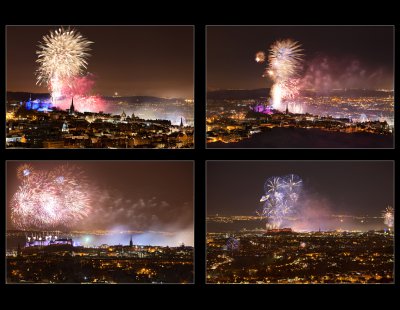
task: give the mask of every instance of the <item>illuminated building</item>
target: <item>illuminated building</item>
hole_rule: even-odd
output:
[[[123,109],[123,111],[120,118],[122,120],[120,121],[125,121],[127,117],[126,118],[126,113],[124,111]]]
[[[67,245],[65,244],[73,245],[73,240],[70,238],[60,238],[60,239],[56,236],[49,236],[41,237],[34,236],[30,237],[27,237],[25,245],[25,247],[45,246],[56,245]]]

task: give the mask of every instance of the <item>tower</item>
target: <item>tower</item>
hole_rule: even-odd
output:
[[[69,110],[69,114],[72,115],[75,113],[75,110],[73,102],[73,98],[72,97],[71,105]]]
[[[287,103],[286,110],[286,114],[289,114],[288,105]]]
[[[181,116],[180,128],[181,127],[183,127],[183,120]]]
[[[130,247],[134,246],[133,245],[132,235],[129,243]]]
[[[123,111],[120,118],[121,118],[121,121],[125,121],[126,119],[126,113],[124,111],[123,109]]]

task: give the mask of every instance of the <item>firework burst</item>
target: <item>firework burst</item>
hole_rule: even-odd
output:
[[[79,167],[68,165],[62,165],[51,171],[36,171],[31,177],[23,179],[17,191],[12,198],[11,203],[11,217],[14,224],[17,228],[25,229],[36,228],[56,228],[62,226],[72,226],[89,215],[91,210],[91,190],[84,172]]]
[[[52,93],[53,99],[62,96],[61,91],[65,84],[68,84],[71,79],[82,74],[83,70],[87,68],[87,58],[89,55],[88,51],[90,50],[89,45],[93,43],[84,38],[80,33],[74,30],[60,28],[43,37],[43,41],[39,43],[39,50],[36,52],[38,56],[37,63],[40,65],[36,72],[37,80],[37,84],[47,83]]]
[[[286,80],[296,76],[298,72],[301,67],[302,57],[301,51],[302,51],[300,44],[297,42],[287,39],[287,40],[276,41],[270,48],[270,53],[268,58],[269,64],[268,70],[272,71],[274,79],[281,80]]]
[[[270,48],[269,58],[268,56],[269,65],[267,72],[270,77],[274,82],[272,89],[272,101],[274,109],[282,110],[282,100],[286,98],[292,98],[298,94],[299,90],[299,80],[296,78],[301,67],[302,57],[300,45],[296,42],[289,39],[286,40],[276,41]]]
[[[382,214],[384,219],[384,224],[388,226],[389,228],[393,228],[394,224],[394,208],[390,206],[388,206],[383,212]]]
[[[298,95],[300,81],[297,77],[302,63],[302,51],[301,46],[298,42],[288,39],[275,42],[270,46],[268,60],[269,64],[263,76],[269,76],[274,83],[271,88],[271,96],[273,109],[283,110],[282,100],[288,98],[293,98]],[[257,56],[262,52],[256,53],[256,61],[261,62],[265,61],[265,53],[264,58]]]
[[[256,53],[255,57],[255,61],[259,63],[261,63],[265,61],[266,57],[264,52],[262,51],[260,51]]]
[[[229,237],[226,243],[227,250],[234,251],[239,249],[239,240],[233,237]]]
[[[260,202],[263,202],[263,206],[261,210],[258,214],[263,217],[267,218],[268,222],[267,226],[273,228],[279,228],[283,222],[285,217],[293,214],[302,189],[302,181],[299,176],[291,174],[286,176],[278,177],[276,176],[268,178],[264,185],[265,194],[261,197]]]
[[[32,176],[34,174],[34,170],[32,166],[33,165],[27,164],[21,164],[17,169],[17,177],[21,180],[23,180],[27,178]]]

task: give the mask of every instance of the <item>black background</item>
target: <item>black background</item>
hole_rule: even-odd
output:
[[[205,149],[205,60],[205,25],[372,25],[377,24],[394,25],[396,12],[392,4],[382,2],[360,4],[320,2],[315,3],[298,1],[295,5],[289,2],[249,2],[227,1],[207,3],[183,2],[175,5],[170,2],[141,2],[131,1],[126,4],[111,2],[96,2],[84,5],[83,1],[77,2],[54,2],[48,3],[42,2],[15,2],[12,9],[8,3],[2,10],[2,38],[5,43],[5,25],[36,25],[76,25],[93,24],[118,25],[195,25],[195,150],[117,150],[88,150],[46,150],[42,149],[22,150],[5,150],[2,142],[3,170],[6,160],[91,160],[99,159],[112,160],[144,159],[155,160],[195,160],[195,284],[191,285],[5,285],[5,268],[0,268],[0,278],[4,300],[19,308],[23,303],[31,307],[45,307],[71,306],[75,308],[92,307],[96,304],[118,307],[125,305],[130,308],[138,308],[140,303],[145,302],[145,306],[153,308],[191,307],[227,307],[233,303],[235,308],[241,306],[247,309],[255,307],[255,302],[261,308],[279,307],[285,309],[291,305],[295,307],[319,308],[332,307],[348,308],[352,305],[359,309],[376,303],[378,307],[391,307],[397,298],[396,291],[400,284],[390,285],[205,285],[205,160],[364,160],[394,160],[398,154],[398,149],[375,150],[351,149],[295,149],[291,150],[277,149],[254,150],[238,149]],[[2,94],[1,115],[5,123],[5,80]],[[2,266],[5,266],[5,254],[4,239],[0,237]],[[5,205],[2,209],[3,227],[5,231]],[[398,282],[399,268],[395,265],[395,281]],[[1,126],[0,137],[5,138],[4,126]],[[5,48],[1,48],[1,57],[5,60]],[[398,116],[396,100],[396,129]],[[5,203],[5,188],[3,188],[3,200]]]

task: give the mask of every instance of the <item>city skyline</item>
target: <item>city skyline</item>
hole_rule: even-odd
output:
[[[271,87],[273,81],[262,76],[264,67],[255,61],[256,52],[262,51],[267,54],[273,42],[277,40],[291,39],[300,43],[304,58],[301,73],[306,82],[304,86],[318,90],[323,87],[328,88],[362,88],[373,89],[382,88],[392,90],[394,86],[394,31],[392,26],[298,26],[207,26],[207,91],[222,89],[253,89]],[[322,78],[329,82],[329,85],[321,85]]]
[[[193,36],[193,26],[75,26],[71,25],[69,29],[75,29],[91,42],[90,51],[91,55],[88,59],[87,73],[91,74],[95,80],[94,91],[103,96],[112,96],[117,94],[121,96],[150,96],[174,98],[193,98],[193,69],[194,65]],[[7,58],[7,91],[19,91],[37,93],[47,93],[48,89],[46,85],[37,86],[34,73],[38,66],[36,62],[38,45],[44,35],[61,27],[62,26],[7,26],[6,30]],[[70,26],[64,26],[65,30]]]

